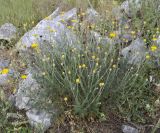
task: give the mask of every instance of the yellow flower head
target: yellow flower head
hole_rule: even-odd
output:
[[[42,72],[42,75],[45,76],[47,74],[44,72]]]
[[[37,43],[33,43],[31,46],[31,48],[35,49],[38,48],[39,45]]]
[[[15,94],[17,90],[16,88],[13,88],[12,93]]]
[[[92,59],[94,60],[96,58],[93,54]]]
[[[27,77],[27,75],[21,75],[22,80],[23,79],[26,79]]]
[[[62,12],[60,14],[62,18],[64,16],[64,12]]]
[[[80,70],[82,67],[81,65],[78,66]]]
[[[137,33],[135,31],[131,31],[131,34],[134,35]]]
[[[105,83],[104,82],[100,82],[99,85],[100,87],[104,87]]]
[[[153,41],[157,41],[157,38],[155,37],[152,38]]]
[[[83,12],[82,11],[81,15],[84,16],[87,14]]]
[[[6,68],[2,70],[1,73],[4,74],[8,74],[9,73],[9,69]]]
[[[124,28],[126,29],[129,29],[129,26],[127,25],[126,24]]]
[[[98,58],[96,58],[97,63],[100,59]]]
[[[69,76],[71,73],[71,71],[68,71]]]
[[[147,54],[146,57],[146,59],[150,59],[150,55]]]
[[[113,26],[115,23],[115,21],[112,21]]]
[[[100,46],[97,46],[97,49],[100,50]]]
[[[114,63],[113,68],[116,68],[116,65]]]
[[[71,20],[71,22],[75,23],[79,22],[76,20]]]
[[[86,65],[84,64],[81,65],[83,66],[81,67],[86,68]]]
[[[148,22],[144,21],[144,23],[143,21],[144,25]]]
[[[116,33],[114,32],[112,32],[108,35],[112,38],[115,38],[116,37]]]
[[[67,97],[64,97],[64,100],[65,102],[69,100],[68,99]]]
[[[69,26],[66,28],[71,29],[73,28],[73,26]]]
[[[93,71],[93,74],[97,73],[96,72],[95,68]]]
[[[157,50],[157,46],[156,45],[152,45],[151,48],[152,53],[153,52]]]
[[[147,39],[143,39],[144,42],[147,42]]]
[[[56,32],[56,30],[54,29],[49,29],[50,32]]]
[[[36,37],[40,36],[38,34],[33,34],[32,36]]]
[[[80,82],[80,78],[77,78],[76,80],[76,84],[79,84]]]
[[[62,57],[63,60],[65,57],[65,55],[60,56]]]
[[[51,17],[49,16],[44,19],[46,20],[51,20]]]
[[[26,27],[27,25],[27,23],[24,23],[23,26]]]

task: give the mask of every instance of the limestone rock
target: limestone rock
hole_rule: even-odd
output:
[[[33,43],[37,43],[42,46],[43,45],[47,43],[50,45],[55,44],[55,43],[58,44],[63,47],[63,45],[73,45],[76,41],[76,37],[65,25],[58,21],[65,19],[66,20],[67,20],[73,17],[73,14],[69,14],[72,12],[70,11],[62,16],[57,16],[55,19],[51,20],[45,19],[41,21],[30,31],[25,34],[20,40],[17,44],[16,46],[19,51],[27,51],[28,47],[29,49]],[[68,17],[66,16],[69,15]]]
[[[17,92],[15,96],[16,97],[15,100],[16,103],[15,104],[18,109],[23,109],[27,110],[31,108],[32,106],[32,100],[34,100],[34,96],[32,99],[31,96],[31,95],[35,89],[38,89],[38,85],[37,83],[33,78],[31,73],[29,73],[26,79],[22,81],[19,83],[19,87]]]
[[[32,109],[28,111],[27,110],[26,114],[28,118],[30,124],[37,129],[41,130],[39,131],[44,131],[50,127],[52,122],[52,115],[44,111],[39,111],[35,109]]]
[[[8,75],[6,74],[1,74],[0,77],[0,85],[2,86],[7,84],[8,82]]]
[[[9,42],[13,39],[17,38],[16,37],[17,31],[16,27],[12,24],[11,23],[7,23],[3,25],[0,27],[0,40],[5,40]]]

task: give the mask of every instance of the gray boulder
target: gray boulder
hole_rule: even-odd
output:
[[[63,47],[63,46],[67,44],[70,45],[74,45],[72,44],[76,43],[76,37],[65,25],[60,22],[61,20],[66,21],[73,18],[76,14],[76,10],[74,9],[72,9],[72,10],[66,13],[62,16],[58,16],[55,18],[45,19],[41,21],[30,31],[26,33],[25,34],[20,40],[17,44],[16,46],[18,51],[23,51],[22,53],[30,48],[33,43],[37,43],[41,46],[43,47],[41,50],[43,51],[43,48],[45,49],[45,47],[42,46],[47,43],[50,45],[53,45],[54,43],[59,44]],[[52,17],[55,15],[51,15]]]
[[[49,16],[38,23],[33,29],[26,33],[24,35],[16,45],[17,50],[22,51],[23,51],[22,53],[30,48],[33,43],[38,43],[42,48],[42,52],[45,48],[42,46],[47,43],[50,45],[54,44],[55,43],[59,45],[57,46],[62,46],[69,44],[67,45],[72,45],[77,44],[77,39],[76,35],[72,32],[73,31],[66,26],[69,25],[75,25],[73,24],[72,24],[71,20],[77,20],[77,9],[75,8],[67,12],[62,15],[58,15],[59,13],[59,8]],[[93,9],[89,9],[88,8],[87,13],[86,21],[96,21],[97,16],[98,18],[98,13],[94,10]]]
[[[20,41],[17,45],[17,49],[19,50],[26,51],[28,47],[29,49],[33,43],[38,43],[40,45],[46,44],[47,43],[51,45],[55,43],[62,44],[60,45],[66,44],[70,44],[70,45],[74,43],[76,38],[74,34],[71,33],[67,27],[65,27],[62,23],[55,21],[47,20],[48,21],[44,20],[45,21],[42,21],[34,28],[23,36]]]
[[[7,23],[3,25],[0,27],[0,40],[5,40],[9,42],[13,39],[17,38],[16,37],[17,31],[16,27],[12,24],[11,23]]]

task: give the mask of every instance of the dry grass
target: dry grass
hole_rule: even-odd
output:
[[[79,7],[83,9],[85,9],[92,6],[99,12],[102,14],[106,14],[108,15],[110,13],[111,9],[117,5],[117,1],[116,3],[115,0],[99,0],[101,1],[95,0],[90,0],[90,5],[88,1],[88,0],[45,0],[13,0],[15,1],[9,0],[0,0],[0,25],[4,24],[4,23],[8,22],[12,23],[18,27],[21,27],[23,24],[30,23],[33,21],[37,22],[47,16],[56,9],[54,8],[58,6],[60,7],[65,11],[70,9],[74,7]],[[33,26],[29,26],[28,28],[32,27]]]

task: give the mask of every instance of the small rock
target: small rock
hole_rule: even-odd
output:
[[[120,20],[123,16],[122,12],[121,11],[121,7],[119,6],[117,7],[116,7],[112,9],[112,13],[116,19],[116,20]]]
[[[43,131],[44,131],[50,127],[51,125],[51,121],[52,115],[47,113],[44,111],[39,111],[35,109],[33,109],[28,111],[27,110],[26,114],[28,118],[30,124],[37,129],[39,129]]]
[[[15,105],[16,101],[15,100],[15,95],[13,94],[11,94],[8,99],[11,104],[14,105]]]
[[[15,96],[16,104],[15,104],[18,109],[23,109],[27,110],[31,108],[32,104],[31,103],[31,99],[34,99],[30,97],[34,96],[31,94],[33,93],[34,95],[33,91],[36,89],[38,89],[38,85],[36,81],[32,78],[32,74],[29,73],[26,79],[20,82],[18,90]]]
[[[12,24],[11,23],[7,23],[3,25],[0,27],[0,40],[5,40],[9,42],[13,39],[17,38],[16,37],[17,31],[16,27]]]
[[[124,12],[128,15],[131,16],[130,11],[129,5],[129,1],[128,0],[124,1],[121,5],[121,9],[125,11]]]
[[[23,117],[23,116],[17,113],[7,113],[7,119],[22,119]]]
[[[9,66],[10,61],[8,60],[0,59],[0,68],[4,68]]]
[[[123,133],[139,133],[138,129],[135,128],[127,125],[122,125],[122,129]]]
[[[132,10],[134,10],[135,13],[136,12],[141,8],[141,3],[140,2],[142,1],[138,0],[127,0],[125,1],[121,4],[121,9],[125,11],[124,12],[129,16],[127,17],[132,17],[132,12],[133,14]],[[134,6],[134,9],[133,8]]]
[[[92,23],[96,23],[97,21],[97,19],[98,21],[100,17],[99,13],[95,10],[90,8],[91,9],[87,9],[87,18],[86,18],[88,22]]]
[[[160,94],[160,84],[154,84],[154,91],[156,94]]]
[[[1,74],[0,77],[0,86],[6,85],[8,82],[8,74]]]

